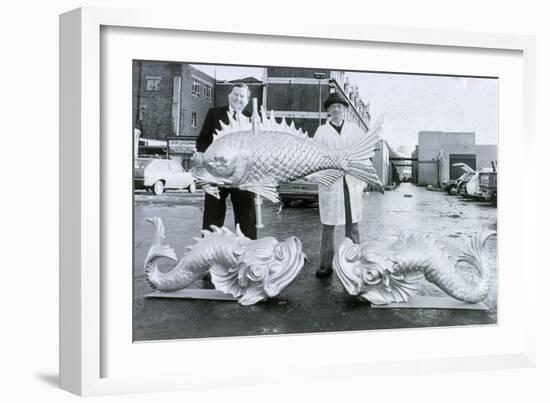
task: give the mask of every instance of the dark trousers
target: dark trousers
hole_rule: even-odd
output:
[[[257,239],[255,206],[254,201],[255,195],[250,192],[232,188],[220,188],[220,200],[207,193],[205,195],[203,218],[203,229],[210,229],[210,225],[215,225],[221,228],[224,224],[226,212],[226,200],[229,195],[231,196],[235,220],[235,225],[239,224],[244,235],[251,239]]]
[[[334,235],[335,225],[328,225],[322,224],[321,255],[320,268],[331,268],[334,255]],[[358,227],[358,223],[352,223],[351,209],[349,191],[347,184],[344,177],[344,191],[345,213],[345,236],[351,239],[354,243],[359,244],[360,242],[360,237]]]

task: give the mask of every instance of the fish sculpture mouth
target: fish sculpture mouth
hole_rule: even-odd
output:
[[[227,186],[231,185],[231,181],[221,178],[213,176],[204,166],[201,165],[191,168],[190,173],[196,179],[197,184],[202,185]]]
[[[231,181],[221,178],[213,176],[204,166],[200,165],[192,168],[190,172],[193,177],[198,185],[201,186],[205,193],[207,193],[213,196],[218,199],[220,198],[219,187],[231,187],[232,185]]]

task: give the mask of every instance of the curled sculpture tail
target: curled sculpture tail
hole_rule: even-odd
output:
[[[459,300],[471,303],[477,303],[482,301],[488,296],[489,290],[489,270],[485,262],[484,255],[484,245],[489,237],[496,235],[496,231],[485,228],[476,233],[471,237],[470,250],[464,253],[459,256],[452,272],[445,270],[433,270],[439,266],[438,264],[428,268],[423,272],[427,280],[435,284],[452,297]],[[476,285],[468,284],[459,272],[461,264],[475,270],[478,276]]]
[[[374,156],[376,143],[378,142],[383,118],[379,118],[371,128],[367,134],[356,144],[351,148],[347,165],[344,170],[348,173],[372,186],[381,193],[384,193],[383,186],[370,159]]]
[[[157,259],[166,258],[175,262],[177,258],[175,251],[168,245],[163,245],[162,243],[165,238],[165,229],[161,217],[151,217],[146,220],[154,225],[154,234],[151,246],[146,256],[144,264],[145,270],[145,275],[146,279],[151,286],[156,289],[159,289],[162,275],[158,267]]]

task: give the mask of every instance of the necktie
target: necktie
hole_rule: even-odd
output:
[[[234,121],[235,120],[236,120],[237,115],[235,110],[234,112],[233,110],[233,117],[232,115]]]

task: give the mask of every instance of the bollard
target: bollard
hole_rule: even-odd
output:
[[[261,209],[262,201],[261,197],[257,193],[255,196],[256,221],[256,229],[260,229],[264,227],[262,220],[262,214]]]
[[[253,98],[252,101],[252,118],[251,116],[252,130],[253,132],[257,132],[259,128],[259,125],[261,121],[260,117],[258,113],[258,103],[257,98]],[[256,228],[259,229],[264,227],[262,220],[262,212],[261,208],[262,202],[261,196],[257,194],[255,196],[256,226]]]

